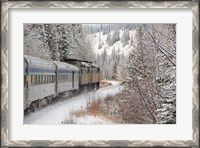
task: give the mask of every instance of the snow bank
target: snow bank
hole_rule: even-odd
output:
[[[76,123],[77,124],[115,124],[113,122],[105,119],[101,119],[101,118],[97,116],[98,117],[93,116],[85,115],[87,116],[79,117],[74,117],[74,119],[73,119]]]

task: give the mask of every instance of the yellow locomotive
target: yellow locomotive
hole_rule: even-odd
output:
[[[100,84],[100,69],[98,65],[88,61],[84,61],[75,59],[66,59],[62,62],[64,62],[74,65],[78,67],[80,71],[79,72],[79,89],[87,89],[94,88],[98,89]]]

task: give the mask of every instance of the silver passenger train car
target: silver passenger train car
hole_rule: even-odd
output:
[[[76,67],[70,64],[65,63],[61,62],[58,62],[54,61],[54,62],[56,66],[57,83],[57,93],[62,93],[68,91],[74,90],[78,90],[79,88],[79,69]]]
[[[70,64],[59,62],[53,61],[49,61],[29,56],[24,56],[24,109],[25,113],[29,111],[34,111],[36,107],[37,108],[52,102],[55,99],[66,93],[70,92],[71,91],[77,91],[79,88],[79,70],[77,67]]]

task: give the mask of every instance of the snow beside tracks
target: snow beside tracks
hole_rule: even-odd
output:
[[[108,81],[112,83],[112,86],[108,86],[103,88],[101,88],[98,90],[85,93],[69,98],[65,98],[59,101],[54,104],[48,106],[41,109],[36,110],[34,113],[30,113],[30,114],[24,117],[24,124],[34,124],[38,125],[45,124],[62,124],[62,120],[63,121],[70,118],[72,112],[80,110],[86,108],[86,106],[87,102],[92,100],[93,99],[103,99],[108,95],[112,95],[116,94],[122,90],[123,86],[117,81]],[[86,116],[79,119],[77,119],[79,125],[80,124],[111,124],[107,121],[104,121],[100,119],[90,116]]]

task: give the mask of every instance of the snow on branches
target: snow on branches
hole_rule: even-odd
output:
[[[175,80],[176,72],[176,25],[172,24],[152,24],[150,25],[142,25],[137,31],[137,36],[136,48],[132,50],[129,56],[129,60],[127,68],[129,76],[129,86],[130,90],[134,90],[135,92],[142,101],[146,109],[150,114],[155,124],[156,123],[162,123],[171,124],[176,123],[176,78]]]
[[[88,39],[84,35],[83,31],[82,26],[81,24],[25,24],[24,27],[24,41],[25,49],[24,47],[25,54],[41,58],[54,60],[58,61],[62,61],[65,58],[74,58],[84,60],[92,60],[93,54],[91,47],[88,43]]]

